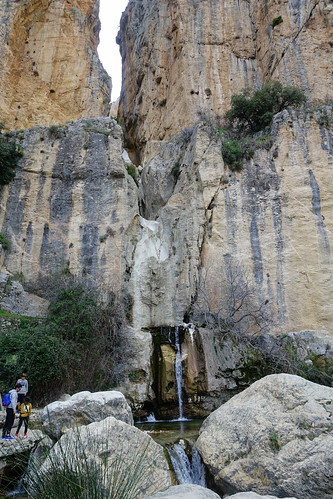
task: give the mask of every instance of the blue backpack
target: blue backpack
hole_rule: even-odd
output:
[[[2,401],[2,405],[5,407],[9,405],[11,401],[10,399],[10,395],[11,394],[7,393],[3,396]]]

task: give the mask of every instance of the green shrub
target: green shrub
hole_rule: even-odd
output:
[[[229,139],[222,142],[221,150],[223,159],[225,163],[229,166],[231,170],[242,170],[242,162],[245,158],[245,154],[240,140],[233,140]]]
[[[318,112],[316,118],[316,120],[319,125],[319,126],[324,127],[328,129],[332,125],[333,121],[333,115],[331,112],[330,115],[327,108],[320,108]]]
[[[14,142],[10,141],[8,136],[5,134],[0,134],[0,185],[5,185],[10,183],[13,179],[15,175],[15,169],[17,165],[18,161],[22,156],[23,152],[20,146]]]
[[[278,25],[282,23],[283,21],[283,20],[281,16],[277,16],[279,17],[274,18],[271,24],[272,25],[272,29],[273,28]]]
[[[14,327],[6,334],[0,332],[0,388],[11,386],[23,368],[29,373],[30,390],[35,402],[46,403],[63,393],[73,393],[82,389],[95,391],[108,388],[118,382],[122,375],[123,364],[128,353],[128,348],[125,324],[125,314],[121,303],[115,295],[110,295],[107,303],[99,302],[96,289],[75,285],[61,290],[51,305],[49,317],[42,320],[21,320],[19,326]]]
[[[83,438],[79,428],[74,428],[59,440],[43,459],[37,456],[33,455],[29,462],[27,470],[23,478],[22,484],[30,499],[129,499],[142,496],[142,492],[151,486],[151,474],[154,463],[154,457],[148,461],[149,442],[133,448],[129,444],[127,448],[120,447],[119,451],[111,453],[108,449],[108,445],[104,445],[104,451],[94,439],[95,435],[87,428],[88,437]],[[108,431],[107,423],[104,423],[106,436]],[[70,434],[74,434],[74,439],[69,438]],[[20,466],[24,469],[24,465]]]
[[[137,176],[137,170],[135,166],[132,164],[130,163],[126,165],[126,168],[129,175],[135,180],[136,180]]]
[[[278,433],[274,430],[269,436],[270,444],[271,449],[275,452],[278,452],[281,448],[281,446]]]
[[[305,97],[302,91],[296,87],[284,87],[279,81],[264,84],[261,89],[257,90],[249,89],[244,89],[242,93],[233,96],[231,100],[231,109],[224,115],[230,127],[241,134],[248,133],[254,133],[262,130],[271,124],[272,119],[275,114],[289,107],[298,107],[306,101]]]
[[[60,125],[51,125],[48,130],[49,136],[55,138],[53,139],[58,139],[61,137],[62,133],[62,129]]]
[[[6,235],[2,233],[0,233],[0,243],[4,250],[6,250],[10,249],[10,242]]]
[[[222,143],[221,150],[224,161],[232,170],[242,170],[243,160],[252,158],[256,149],[260,148],[269,149],[272,144],[272,139],[270,135],[263,135],[263,130],[271,125],[274,114],[288,107],[297,107],[305,102],[305,97],[301,90],[295,87],[283,87],[279,81],[264,84],[261,89],[257,90],[251,89],[244,89],[241,93],[233,96],[231,100],[231,108],[225,115],[227,127],[218,129],[218,133],[222,138]],[[262,132],[258,137],[253,135]]]

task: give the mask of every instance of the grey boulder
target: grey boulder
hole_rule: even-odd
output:
[[[264,377],[239,394],[235,396],[210,415],[203,424],[196,445],[204,461],[213,476],[219,491],[230,494],[239,491],[250,491],[262,494],[271,494],[280,497],[293,496],[303,499],[332,499],[333,492],[333,388],[313,383],[297,376],[285,374],[277,374]]]
[[[252,492],[241,492],[230,496],[226,496],[225,499],[280,499],[275,496],[267,495],[260,495],[256,493]],[[282,498],[285,499],[298,499],[294,497],[285,497],[287,498]]]
[[[146,496],[144,499],[200,499],[220,499],[220,496],[211,490],[198,485],[188,484],[183,484],[179,485],[170,487],[164,491],[155,494],[150,496]]]
[[[46,433],[53,438],[59,438],[64,432],[70,428],[82,425],[86,425],[96,421],[100,421],[107,417],[112,416],[128,424],[133,425],[133,418],[131,409],[124,396],[121,392],[115,391],[102,391],[92,393],[88,391],[84,391],[75,394],[64,401],[56,401],[46,406],[40,415],[43,422],[43,428]]]
[[[172,484],[172,476],[162,447],[158,444],[146,433],[113,417],[109,417],[100,421],[68,430],[53,447],[45,461],[37,468],[35,463],[34,469],[28,480],[33,490],[39,480],[47,481],[49,475],[55,472],[65,476],[69,469],[84,481],[82,483],[89,497],[90,488],[105,491],[105,497],[132,497],[138,499],[166,488]]]

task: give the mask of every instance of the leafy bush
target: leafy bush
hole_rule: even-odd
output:
[[[234,95],[231,100],[231,108],[225,115],[228,127],[221,130],[225,138],[222,142],[221,150],[224,161],[232,170],[240,170],[244,159],[252,159],[255,149],[271,147],[272,142],[270,136],[264,135],[254,137],[254,134],[263,133],[262,131],[271,124],[274,114],[288,107],[297,107],[305,102],[305,97],[301,90],[295,87],[283,87],[279,81],[264,84],[261,89],[257,90],[251,89],[244,89],[241,94]]]
[[[23,156],[23,152],[20,146],[14,142],[10,141],[8,136],[4,134],[0,134],[0,185],[5,185],[10,183],[13,179],[15,175],[15,169],[17,165],[18,160]]]
[[[0,233],[0,243],[4,250],[8,250],[10,247],[10,242],[6,235],[2,233]]]
[[[274,114],[283,110],[289,107],[298,107],[305,102],[306,98],[302,91],[296,87],[284,87],[279,81],[264,84],[261,89],[257,90],[249,89],[244,89],[242,93],[234,95],[231,100],[231,109],[225,115],[230,127],[241,133],[247,132],[254,133],[259,131],[270,125]]]
[[[48,130],[49,136],[52,138],[57,139],[61,138],[62,133],[62,129],[61,126],[57,125],[51,125]]]
[[[107,303],[100,302],[94,289],[76,285],[71,288],[61,290],[56,299],[50,306],[50,314],[47,319],[21,320],[20,326],[0,335],[0,385],[5,390],[16,381],[16,377],[23,369],[28,372],[32,395],[35,402],[46,403],[65,392],[70,393],[84,389],[93,390],[106,389],[118,382],[122,374],[123,364],[128,353],[128,347],[123,307],[115,295],[110,295]]]
[[[127,171],[130,176],[136,181],[137,175],[137,170],[135,166],[133,164],[129,163],[126,166]]]
[[[267,135],[262,135],[257,137],[247,136],[240,139],[229,139],[222,141],[221,150],[223,159],[232,171],[238,171],[242,169],[243,161],[253,158],[255,150],[260,149],[269,149],[272,144],[272,137]]]
[[[240,140],[233,140],[229,139],[222,142],[221,150],[223,159],[228,166],[229,166],[231,170],[240,170],[242,167],[242,162],[245,157],[245,153],[244,149]]]
[[[278,452],[281,448],[281,446],[278,433],[275,430],[271,432],[269,436],[270,445],[271,449],[275,452]]]
[[[272,28],[273,28],[278,25],[282,23],[283,21],[282,17],[281,16],[277,16],[279,17],[274,18],[271,24],[272,24]]]

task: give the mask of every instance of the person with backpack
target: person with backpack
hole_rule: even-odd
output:
[[[26,379],[27,375],[24,371],[21,376],[17,381],[16,384],[20,384],[23,386],[18,394],[18,403],[22,403],[27,395],[29,386],[28,384],[28,380]]]
[[[18,393],[21,389],[21,384],[17,383],[13,389],[9,391],[10,398],[10,402],[6,409],[6,417],[4,425],[2,434],[2,438],[11,439],[15,438],[10,435],[10,434],[15,418],[15,414],[17,407],[18,397]]]
[[[24,401],[20,404],[18,404],[18,409],[20,412],[19,422],[15,437],[18,437],[22,425],[24,422],[24,437],[28,437],[27,436],[29,417],[32,411],[32,407],[31,400],[29,397],[25,397]]]

